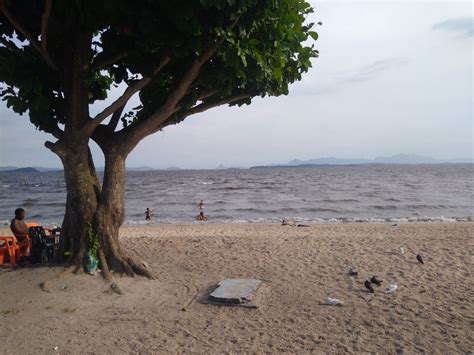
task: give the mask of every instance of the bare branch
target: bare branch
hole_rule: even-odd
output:
[[[210,97],[219,92],[219,90],[215,89],[213,90],[208,90],[203,92],[198,98],[200,100],[206,99],[206,98]]]
[[[108,125],[107,126],[107,130],[108,128],[109,132],[114,132],[116,128],[121,117],[123,111],[125,107],[125,105],[123,105],[113,113],[112,117]]]
[[[123,51],[110,56],[110,57],[105,58],[96,60],[92,62],[91,67],[92,70],[97,70],[101,69],[106,66],[111,65],[117,62],[128,55],[128,52],[124,51]]]
[[[87,121],[85,127],[86,133],[89,137],[98,125],[102,122],[109,116],[115,112],[123,106],[125,106],[131,97],[136,93],[141,90],[150,82],[151,82],[154,76],[159,73],[162,68],[169,62],[170,58],[166,55],[160,62],[158,66],[154,71],[152,77],[145,77],[137,81],[133,84],[127,87],[125,91],[121,96],[105,109],[91,120]]]
[[[45,9],[42,17],[41,28],[41,48],[43,55],[48,55],[47,52],[47,39],[48,25],[48,21],[50,16],[51,10],[52,1],[50,0],[46,0],[45,5]]]
[[[212,108],[235,102],[250,97],[250,95],[246,94],[241,94],[243,95],[238,95],[224,99],[211,102],[203,103],[197,105],[190,109],[184,111],[186,117],[187,116],[192,115],[194,114],[203,112]]]
[[[54,70],[58,70],[57,66],[54,63],[51,59],[48,54],[43,52],[37,40],[28,32],[24,26],[19,23],[19,22],[7,8],[3,1],[0,1],[0,10],[8,20],[15,28],[17,30],[26,37],[31,44],[39,53],[48,65]]]

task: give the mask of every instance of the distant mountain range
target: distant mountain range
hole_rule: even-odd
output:
[[[360,165],[383,164],[460,164],[458,163],[467,164],[471,164],[474,162],[472,158],[460,159],[448,159],[444,160],[411,154],[399,154],[389,157],[380,156],[370,160],[371,159],[351,158],[345,159],[330,157],[319,158],[307,160],[301,160],[295,159],[287,163],[262,166],[256,166],[251,168],[288,167],[301,167],[322,166],[345,165]]]
[[[344,158],[326,157],[307,160],[303,160],[295,159],[287,163],[258,166],[254,166],[249,169],[258,168],[293,167],[333,166],[336,165],[361,165],[384,164],[470,164],[474,163],[473,158],[457,159],[437,159],[430,157],[422,156],[411,154],[400,154],[387,157],[380,156],[373,159],[349,158]],[[11,173],[34,173],[41,172],[62,171],[62,169],[54,168],[36,167],[38,166],[20,168],[12,166],[0,167],[0,172]],[[157,169],[147,166],[126,168],[127,171],[142,171],[165,170],[182,170],[177,167],[171,167],[164,169]],[[246,169],[241,167],[226,167],[221,164],[215,169]],[[98,167],[97,171],[103,171],[104,167]]]

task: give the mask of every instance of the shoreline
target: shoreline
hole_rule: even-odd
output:
[[[326,220],[322,219],[318,221],[301,218],[284,218],[277,220],[232,220],[226,221],[209,219],[205,222],[193,220],[189,221],[178,220],[170,221],[146,221],[142,220],[138,221],[125,221],[120,228],[149,227],[156,227],[168,225],[174,226],[185,225],[194,225],[207,224],[212,225],[216,224],[223,225],[243,225],[247,224],[264,225],[282,225],[283,220],[296,224],[302,224],[311,226],[324,225],[349,225],[353,224],[362,225],[392,225],[396,224],[400,225],[435,224],[465,224],[474,223],[474,217],[415,217],[411,218],[386,218],[388,219],[377,218],[371,219],[333,218]],[[36,219],[27,218],[27,222],[34,222],[49,228],[61,226],[61,222],[40,222]],[[8,228],[10,224],[10,220],[3,220],[0,224],[0,228]]]

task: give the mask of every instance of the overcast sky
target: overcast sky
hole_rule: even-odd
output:
[[[128,167],[145,166],[164,168],[172,166],[183,168],[214,168],[219,165],[243,167],[286,162],[295,158],[304,159],[332,156],[342,158],[372,158],[382,155],[388,156],[400,153],[411,153],[439,158],[465,158],[473,156],[473,57],[474,21],[471,2],[396,1],[379,1],[366,2],[358,1],[312,1],[315,12],[308,20],[312,22],[323,21],[323,26],[317,28],[320,36],[315,45],[321,54],[302,81],[292,86],[289,95],[275,98],[255,99],[251,105],[239,108],[218,108],[190,117],[179,125],[167,128],[142,142],[129,157],[127,163]],[[0,105],[0,165],[61,167],[59,159],[42,145],[50,137],[34,129],[26,116],[20,117],[8,110],[2,101]],[[94,148],[96,166],[103,166],[103,158],[98,149]]]

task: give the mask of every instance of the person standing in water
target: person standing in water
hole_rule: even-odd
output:
[[[146,221],[151,221],[151,218],[152,212],[148,207],[145,212],[145,215]]]
[[[198,205],[200,212],[197,218],[200,221],[206,221],[207,219],[207,218],[204,214],[204,204],[202,199]]]

